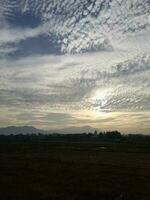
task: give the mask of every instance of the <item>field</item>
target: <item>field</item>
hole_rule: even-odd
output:
[[[96,200],[150,200],[150,144],[139,143],[135,144],[130,143],[92,142],[64,142],[41,141],[37,142],[0,142],[0,200],[49,200]]]

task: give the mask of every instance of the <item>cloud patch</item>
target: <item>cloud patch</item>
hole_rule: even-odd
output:
[[[60,0],[56,1],[46,0],[41,1],[37,0],[0,0],[0,105],[3,114],[0,118],[3,124],[16,124],[14,123],[35,125],[47,128],[60,123],[62,126],[68,123],[78,125],[77,124],[98,126],[99,120],[104,128],[118,127],[122,130],[135,130],[140,121],[143,125],[143,131],[148,132],[148,124],[150,109],[150,32],[150,4],[148,0],[125,1],[107,0],[109,1],[98,0],[86,1]],[[87,118],[84,116],[92,112],[96,113]],[[32,21],[27,22],[30,16]],[[129,120],[130,118],[130,126],[128,126]],[[122,125],[120,119],[124,122]],[[76,113],[80,113],[80,117]]]

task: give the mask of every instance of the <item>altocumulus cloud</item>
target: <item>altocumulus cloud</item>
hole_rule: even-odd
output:
[[[135,128],[134,122],[142,122],[145,132],[149,131],[148,125],[150,109],[150,35],[150,2],[147,0],[135,0],[119,1],[100,0],[83,1],[61,0],[57,1],[45,0],[41,1],[15,0],[0,0],[0,50],[1,54],[0,61],[0,106],[2,113],[1,119],[4,124],[29,124],[40,125],[46,128],[58,123],[64,125],[68,123],[74,124],[93,124],[98,126],[99,119],[103,123],[111,126],[111,120],[114,128],[116,123],[119,127],[123,127],[118,122],[119,116],[131,116]],[[85,110],[87,112],[95,111],[100,113],[113,113],[107,119],[101,116],[102,119],[78,117],[74,113],[79,112],[83,114]],[[8,116],[12,116],[16,120],[11,120]],[[125,130],[129,130],[127,124]],[[27,111],[30,109],[32,114]]]

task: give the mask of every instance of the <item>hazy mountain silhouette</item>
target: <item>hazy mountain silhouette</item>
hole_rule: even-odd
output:
[[[10,127],[0,128],[0,135],[6,135],[15,134],[13,135],[22,134],[34,134],[32,133],[36,134],[40,133],[44,134],[53,133],[60,133],[64,134],[75,133],[94,132],[95,129],[89,126],[75,127],[75,126],[62,129],[48,130],[48,131],[35,128],[36,127],[28,126],[20,126],[22,127],[14,126],[8,126]]]
[[[0,128],[0,134],[2,135],[6,135],[15,134],[13,135],[22,134],[31,134],[36,133],[34,134],[40,133],[38,132],[44,133],[45,131],[34,128],[36,127],[28,126],[24,126],[20,127],[14,126],[8,126],[10,127]]]

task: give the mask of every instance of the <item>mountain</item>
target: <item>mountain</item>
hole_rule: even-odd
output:
[[[82,133],[86,132],[86,133],[90,132],[94,132],[95,130],[95,129],[89,126],[77,127],[70,127],[62,129],[58,129],[52,130],[47,131],[35,128],[36,127],[28,126],[24,126],[20,127],[14,126],[8,126],[10,127],[0,128],[0,135],[6,135],[15,134],[13,135],[22,134],[39,134],[37,133],[46,134],[59,133],[63,134],[67,134],[71,133],[69,134],[78,133]]]
[[[40,132],[41,133],[46,133],[46,131],[41,130],[34,128],[36,127],[28,126],[19,127],[15,126],[8,126],[10,127],[0,128],[0,135],[6,135],[15,134],[13,135],[22,134],[31,134],[35,133],[36,134]]]

